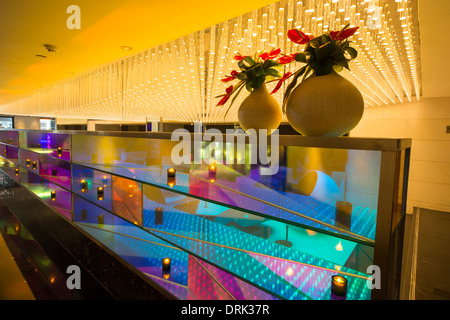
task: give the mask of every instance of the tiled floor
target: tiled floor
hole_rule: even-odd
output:
[[[421,209],[411,215],[407,215],[404,246],[402,281],[400,296],[402,300],[414,299],[419,300],[450,300],[450,279],[447,275],[450,268],[450,231],[450,213],[439,212]],[[5,242],[4,238],[0,236],[0,300],[25,300],[36,299],[24,276],[28,274],[21,272],[18,266],[27,258],[17,254],[17,250],[12,253]],[[8,228],[3,222],[1,233],[3,237],[7,232],[14,233],[14,224],[9,223]],[[31,286],[39,285],[39,281],[34,280],[29,281]],[[33,287],[35,293],[40,291]],[[6,207],[0,207],[4,211]],[[52,298],[47,295],[46,299]]]

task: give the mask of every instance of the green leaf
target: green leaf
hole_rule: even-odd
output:
[[[344,49],[350,56],[352,61],[354,59],[358,56],[356,55],[358,55],[357,50],[351,47],[348,47]]]
[[[335,72],[336,71],[338,73],[339,73],[343,70],[343,66],[338,64],[333,64],[333,68]]]
[[[247,76],[245,71],[238,73],[237,78],[237,79],[245,81],[247,80]]]
[[[281,76],[278,70],[277,70],[273,68],[270,68],[266,70],[266,73],[271,76],[276,78],[280,78]]]
[[[323,61],[327,59],[331,56],[339,52],[339,48],[334,41],[330,41],[325,44],[315,49],[315,54],[318,61]]]
[[[318,61],[313,64],[310,64],[314,71],[317,76],[327,75],[333,71],[333,66],[331,58],[328,59],[320,62],[318,62]]]
[[[266,78],[265,79],[265,74],[262,76],[260,76],[255,79],[252,84],[252,88],[256,89],[260,87],[261,87],[261,85],[265,82]]]
[[[307,54],[303,52],[301,53],[299,53],[295,55],[295,61],[305,63],[307,62]]]
[[[244,65],[248,68],[249,68],[255,65],[256,63],[252,58],[247,56],[248,57],[246,57],[242,60],[240,61],[244,61]]]
[[[317,48],[321,46],[321,37],[316,37],[309,41],[308,45],[314,49]]]
[[[280,64],[274,60],[266,60],[263,64],[263,68],[267,70],[268,69],[274,66],[278,66]]]

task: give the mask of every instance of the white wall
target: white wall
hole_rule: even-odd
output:
[[[407,206],[407,213],[411,213],[414,206],[434,210],[450,212],[450,134],[446,134],[446,127],[450,125],[450,98],[432,98],[414,102],[381,107],[367,108],[360,123],[351,133],[352,137],[410,138],[412,138],[411,158]]]

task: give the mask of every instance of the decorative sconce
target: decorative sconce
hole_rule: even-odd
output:
[[[56,200],[56,191],[51,191],[51,200],[54,201]]]
[[[156,208],[155,209],[155,225],[159,225],[163,224],[163,209],[162,207],[158,207]]]
[[[104,198],[104,189],[103,187],[99,187],[97,190],[97,199],[99,200],[103,200]]]
[[[333,275],[331,278],[331,298],[337,300],[342,299],[340,300],[344,300],[346,299],[347,291],[347,279],[339,275]]]

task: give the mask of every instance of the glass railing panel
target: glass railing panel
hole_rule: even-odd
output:
[[[3,143],[8,144],[13,146],[18,147],[19,143],[19,132],[17,131],[4,130],[0,130],[0,142]]]

